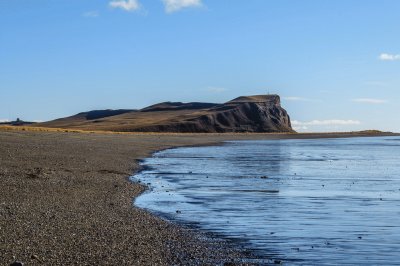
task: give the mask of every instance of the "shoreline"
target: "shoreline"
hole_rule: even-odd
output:
[[[240,245],[243,240],[241,239],[230,238],[226,236],[210,231],[201,229],[200,225],[193,221],[184,223],[172,218],[167,214],[143,208],[143,209],[151,214],[164,220],[169,223],[182,227],[202,236],[203,234],[209,240],[207,241],[218,240],[223,241],[230,246],[237,249],[238,251],[245,252],[246,257],[242,258],[243,260],[255,265],[274,264],[275,259],[273,258],[262,257],[256,250],[250,250],[241,248]],[[279,140],[302,139],[306,139],[310,140],[317,139],[355,138],[384,137],[400,136],[400,133],[388,133],[384,132],[375,135],[346,133],[316,133],[282,134],[273,134],[274,137],[279,136],[278,138],[269,139],[267,138],[258,138],[255,140]],[[128,181],[143,186],[144,190],[137,197],[133,198],[132,202],[135,207],[140,208],[135,203],[136,200],[145,193],[151,193],[151,187],[147,184],[133,180],[134,177],[144,171],[148,170],[147,166],[142,164],[145,160],[145,159],[153,157],[155,153],[161,152],[166,150],[190,147],[207,147],[224,145],[227,142],[236,140],[221,140],[213,143],[197,144],[192,145],[176,146],[164,149],[154,150],[149,157],[144,158],[137,160],[141,168],[129,177],[128,176]],[[256,139],[248,138],[237,140],[236,141],[250,141]],[[276,257],[276,261],[280,261],[280,259]]]
[[[353,139],[339,139],[301,141],[287,141],[277,142],[273,141],[259,142],[236,142],[228,143],[228,149],[226,154],[223,147],[219,148],[214,146],[209,149],[197,148],[186,150],[186,147],[182,148],[173,148],[159,154],[153,154],[156,158],[148,160],[145,164],[149,172],[137,175],[135,180],[140,180],[144,183],[150,184],[151,189],[142,201],[138,196],[139,201],[135,205],[143,208],[158,216],[168,220],[173,223],[211,234],[214,237],[230,240],[236,240],[237,246],[246,247],[248,251],[257,256],[261,265],[265,265],[262,261],[264,260],[267,265],[274,264],[274,260],[286,263],[297,263],[303,259],[309,263],[313,260],[313,256],[319,256],[319,263],[323,264],[332,259],[335,263],[348,261],[346,256],[329,257],[329,247],[325,247],[321,240],[314,242],[319,236],[329,242],[339,246],[347,241],[354,246],[349,247],[349,251],[342,250],[343,254],[347,255],[352,254],[361,261],[366,258],[357,256],[355,250],[361,253],[366,251],[373,252],[375,246],[368,240],[364,239],[368,236],[375,237],[375,240],[380,238],[380,234],[373,234],[377,231],[367,229],[362,227],[362,217],[369,217],[371,222],[368,225],[374,228],[380,228],[374,221],[373,216],[368,216],[368,208],[364,209],[364,202],[368,202],[368,205],[382,207],[394,202],[396,196],[392,195],[392,187],[387,187],[385,191],[388,194],[381,193],[378,189],[373,190],[372,195],[369,194],[371,185],[364,186],[375,182],[379,179],[383,182],[387,181],[388,183],[392,181],[394,186],[398,186],[398,179],[395,178],[395,172],[392,172],[391,178],[387,173],[384,177],[379,175],[389,168],[382,166],[378,172],[371,169],[373,174],[369,174],[369,170],[363,171],[369,168],[378,157],[383,166],[386,159],[390,165],[394,166],[390,152],[386,154],[386,148],[393,148],[397,150],[398,146],[396,142],[399,140],[398,136],[391,137],[382,137],[370,139],[359,138]],[[304,234],[302,240],[304,245],[299,245],[296,241],[300,238],[296,233],[291,237],[284,230],[289,230],[287,226],[279,226],[279,222],[266,223],[263,232],[270,230],[275,233],[279,231],[280,238],[276,237],[261,237],[260,231],[252,231],[252,228],[257,228],[245,225],[252,220],[246,220],[245,215],[238,215],[241,211],[233,213],[229,210],[230,206],[239,209],[233,202],[239,202],[232,200],[230,204],[219,204],[219,200],[224,201],[225,196],[220,197],[218,192],[215,193],[216,197],[209,196],[207,188],[215,188],[226,193],[238,190],[242,187],[227,185],[227,190],[223,190],[215,184],[220,184],[223,186],[230,181],[223,178],[223,183],[218,183],[212,180],[221,174],[225,177],[224,167],[221,172],[221,163],[212,163],[212,160],[228,162],[228,165],[235,164],[232,158],[236,158],[240,161],[243,156],[250,157],[255,153],[267,157],[266,161],[276,157],[269,157],[267,149],[258,149],[257,146],[263,143],[268,147],[282,146],[282,151],[284,146],[293,152],[289,161],[292,161],[295,166],[289,170],[285,169],[282,174],[280,170],[273,174],[268,173],[269,167],[260,169],[267,170],[266,174],[275,180],[287,179],[291,181],[280,183],[290,186],[279,186],[279,190],[284,192],[280,195],[281,201],[287,201],[283,198],[291,198],[292,202],[296,201],[297,197],[308,199],[310,210],[303,208],[298,212],[290,208],[280,208],[278,213],[284,213],[273,217],[279,220],[286,217],[294,217],[289,214],[295,213],[296,219],[290,220],[296,230],[304,231],[310,233],[310,228],[307,229],[309,220],[300,220],[304,223],[300,223],[296,218],[305,218],[300,215],[302,211],[307,211],[305,215],[309,219],[321,218],[321,226],[327,221],[331,222],[330,226],[336,230],[341,229],[344,233],[336,231],[334,235],[331,234],[326,237],[323,232],[315,236],[311,234]],[[339,213],[344,209],[351,211],[353,207],[352,202],[354,201],[357,208],[353,215],[350,214],[343,217],[345,222],[338,223],[337,228],[331,223],[336,223],[331,218],[333,213],[329,211],[329,202],[340,202]],[[237,176],[245,176],[245,179],[250,180],[249,187],[242,183],[247,190],[239,190],[245,192],[253,192],[251,183],[254,176],[251,176],[252,172],[257,180],[263,173],[259,171],[254,174],[252,171],[249,172],[247,168],[250,164],[246,164],[246,167],[240,168],[246,171],[232,171],[227,176],[232,178],[233,183]],[[384,255],[370,257],[376,261],[378,257],[387,263],[391,261],[391,253],[387,253],[386,246],[382,243],[381,251]],[[326,215],[323,215],[317,211],[313,212],[316,202],[321,202],[327,200],[326,207]],[[230,220],[232,216],[236,218],[236,214],[243,223],[238,220],[234,220],[238,223],[230,222],[236,225],[237,229],[227,229],[225,223]],[[348,153],[348,146],[358,151],[361,146],[368,148],[364,151],[371,150],[371,154],[367,153]],[[293,178],[298,182],[297,187],[300,190],[293,190],[293,182],[291,180],[294,172],[298,172],[298,178]],[[271,253],[269,248],[274,248],[274,243],[278,243],[278,246],[286,247],[286,250],[275,247],[277,252]],[[310,172],[304,169],[297,171],[292,169],[299,170],[298,166],[302,164],[310,169],[315,169]],[[381,242],[395,244],[389,234],[385,234],[387,242],[383,241]],[[358,157],[358,161],[354,157],[346,156],[350,154],[362,154],[367,156]],[[352,181],[357,184],[351,191],[355,193],[347,193]],[[364,249],[359,247],[359,239],[363,239],[364,243],[367,247]],[[297,251],[298,247],[307,254],[293,254],[292,250]],[[359,217],[361,221],[353,223],[351,228],[347,230],[346,225],[350,224]],[[314,182],[313,187],[307,190],[304,181],[308,185],[310,181]],[[237,151],[246,150],[247,145],[247,153],[232,153],[232,150]],[[279,148],[279,152],[273,154],[281,154],[281,156],[287,156],[287,152],[282,152]],[[332,170],[331,174],[329,170],[320,171],[320,169],[324,169],[326,165]],[[227,210],[228,215],[223,215],[217,211]],[[302,162],[304,157],[309,157],[312,159],[307,159],[307,165]],[[268,204],[266,210],[271,210],[273,205]],[[330,191],[324,194],[325,189],[321,189],[321,184],[326,187],[326,191]],[[250,241],[254,240],[256,244],[247,244],[249,239]],[[310,250],[317,246],[323,250]],[[365,215],[357,217],[358,211]],[[268,213],[263,213],[267,216],[259,216],[267,219]],[[337,191],[335,185],[343,189]],[[364,233],[358,233],[358,226],[362,231]],[[281,157],[280,162],[286,160],[286,158]],[[336,156],[338,153],[344,155],[341,157]],[[246,199],[251,197],[247,195],[243,195]],[[264,160],[260,160],[252,161],[256,163]],[[297,202],[293,202],[293,206],[297,206]],[[180,210],[179,213],[175,214],[175,210]],[[221,234],[212,234],[215,232],[221,232]],[[233,198],[240,199],[240,197],[233,196]],[[315,168],[316,164],[322,167]],[[334,176],[338,177],[332,182]],[[333,172],[337,169],[336,176]],[[357,169],[352,174],[352,169]],[[205,179],[206,174],[210,179]],[[351,262],[358,261],[354,258]],[[199,214],[200,219],[195,218]],[[314,145],[319,147],[315,150]],[[219,170],[213,171],[214,167]],[[336,237],[341,240],[335,241]],[[247,231],[240,229],[244,227]],[[373,167],[376,170],[379,166]],[[303,193],[306,191],[312,194]],[[216,204],[209,204],[214,201]],[[242,206],[245,206],[250,203],[246,203]],[[249,149],[248,147],[253,147],[254,149]],[[303,202],[302,198],[298,202]],[[321,216],[316,216],[316,214],[321,214]],[[299,224],[303,225],[301,227],[297,226]],[[251,232],[248,236],[246,232]],[[276,242],[278,238],[281,242]],[[263,245],[258,243],[268,243]],[[253,162],[252,167],[256,166]],[[319,176],[322,178],[314,179]],[[187,203],[192,206],[186,206]],[[393,233],[399,230],[395,229]],[[307,238],[309,241],[303,241]],[[367,164],[362,162],[368,161]],[[363,167],[359,168],[362,163]],[[294,229],[289,226],[290,230]],[[179,158],[183,158],[182,162]],[[262,198],[266,194],[262,194]],[[291,247],[289,243],[293,243]],[[305,154],[303,158],[303,151]],[[195,165],[202,165],[200,167]],[[240,209],[244,212],[246,210]],[[249,173],[248,177],[246,173]],[[313,231],[311,226],[311,232]]]
[[[0,213],[4,219],[1,224],[1,235],[0,260],[6,264],[17,260],[31,264],[51,264],[55,265],[77,263],[84,265],[93,264],[151,265],[190,264],[197,263],[220,264],[233,262],[244,263],[241,259],[251,255],[245,250],[239,250],[218,239],[203,239],[193,231],[168,222],[133,205],[133,200],[145,191],[145,185],[131,182],[130,177],[138,173],[140,169],[139,160],[148,157],[159,150],[189,146],[216,145],[224,141],[258,139],[282,139],[296,137],[292,134],[288,135],[276,134],[243,135],[231,134],[214,135],[178,134],[169,135],[159,134],[89,134],[50,132],[0,131],[0,139],[3,147],[0,151],[1,160],[0,171],[1,182]],[[303,138],[316,138],[318,134],[295,136]],[[323,137],[334,137],[338,134],[324,134]],[[366,136],[350,134],[345,137],[353,137]],[[398,136],[398,134],[386,134],[385,136]],[[379,134],[368,137],[384,136]]]

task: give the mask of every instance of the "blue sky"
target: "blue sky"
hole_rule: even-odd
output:
[[[0,120],[20,118],[27,120],[48,120],[94,109],[140,108],[162,101],[193,101],[224,102],[241,95],[276,93],[282,96],[282,104],[288,111],[296,128],[301,131],[318,131],[374,129],[388,130],[400,132],[400,15],[400,1],[396,0],[197,0],[131,0],[125,1],[83,0],[0,0]]]

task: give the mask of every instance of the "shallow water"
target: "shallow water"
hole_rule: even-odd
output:
[[[150,185],[151,190],[136,199],[135,204],[175,221],[187,224],[194,224],[201,229],[219,234],[225,237],[238,240],[240,244],[265,258],[280,260],[289,265],[400,265],[400,139],[395,137],[371,138],[296,140],[234,141],[221,146],[180,148],[161,151],[142,163],[149,168],[132,178]]]

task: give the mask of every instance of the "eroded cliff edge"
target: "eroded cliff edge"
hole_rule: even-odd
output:
[[[39,124],[39,126],[64,128],[72,128],[88,130],[103,130],[133,132],[164,132],[197,133],[216,133],[239,132],[294,132],[291,126],[290,117],[284,108],[282,108],[279,95],[257,95],[255,96],[245,96],[239,97],[223,104],[203,103],[194,102],[190,103],[172,102],[166,102],[154,105],[138,110],[99,110],[82,113],[73,116]]]

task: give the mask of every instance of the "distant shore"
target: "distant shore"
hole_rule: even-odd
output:
[[[62,265],[76,264],[83,265],[109,264],[114,265],[175,265],[241,263],[243,258],[251,258],[251,254],[243,250],[239,250],[223,240],[206,238],[196,232],[174,225],[133,206],[132,199],[144,191],[145,187],[139,184],[129,182],[128,177],[141,169],[138,162],[158,150],[181,146],[212,145],[229,140],[270,139],[299,139],[349,137],[399,136],[399,134],[376,132],[279,134],[182,134],[132,133],[116,134],[108,132],[79,132],[81,131],[27,129],[23,127],[0,127],[0,181],[0,214],[1,218],[0,249],[0,260],[4,266],[17,260],[27,264]]]
[[[385,136],[400,136],[400,133],[380,131],[378,130],[364,130],[360,131],[338,132],[274,132],[270,133],[264,132],[256,132],[220,133],[192,133],[160,132],[146,132],[124,131],[115,131],[93,130],[88,130],[72,128],[64,128],[44,127],[36,126],[35,124],[25,125],[11,125],[7,123],[0,124],[0,131],[18,131],[41,132],[61,132],[66,133],[107,134],[142,135],[172,135],[195,136],[253,136],[266,136],[269,138],[297,138],[295,139],[304,138],[331,138],[344,137]]]

